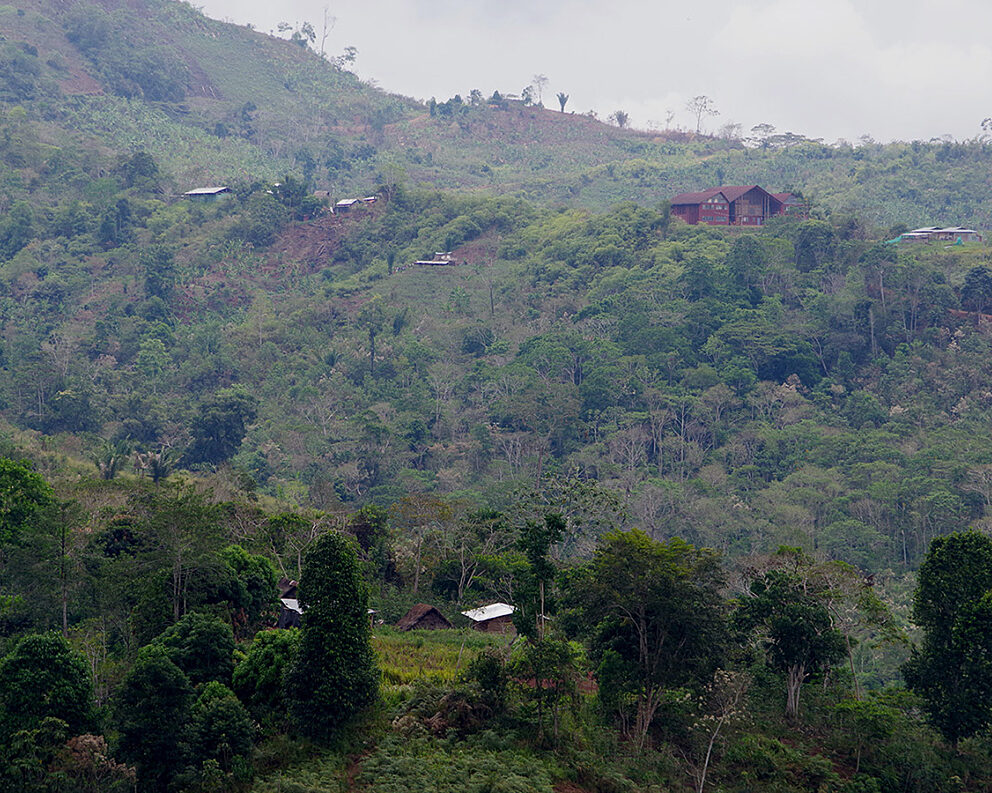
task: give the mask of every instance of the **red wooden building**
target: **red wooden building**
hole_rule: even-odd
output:
[[[671,213],[691,224],[705,223],[711,225],[740,225],[753,226],[762,225],[768,218],[793,211],[794,207],[801,207],[802,203],[790,193],[772,194],[757,185],[744,186],[721,186],[698,192],[678,194],[671,201]]]

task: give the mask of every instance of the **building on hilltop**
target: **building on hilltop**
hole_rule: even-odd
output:
[[[725,186],[710,188],[703,191],[678,194],[671,201],[671,214],[691,224],[760,226],[773,216],[804,211],[805,206],[802,200],[790,193],[773,194],[756,185],[744,186]]]
[[[957,242],[983,242],[983,237],[977,230],[958,226],[942,227],[930,226],[911,230],[900,235],[895,241],[903,242],[930,242],[934,241]]]

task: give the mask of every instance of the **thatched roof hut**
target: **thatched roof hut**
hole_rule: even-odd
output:
[[[405,631],[420,629],[434,630],[443,629],[451,629],[452,625],[439,610],[428,604],[421,603],[412,607],[402,619],[396,625],[397,629]]]

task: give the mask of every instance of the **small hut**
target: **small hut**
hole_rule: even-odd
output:
[[[281,629],[300,627],[302,614],[302,610],[297,599],[293,598],[280,598],[281,608],[277,623],[277,627]]]
[[[511,633],[515,631],[512,619],[515,608],[508,604],[499,602],[461,613],[472,621],[474,629],[484,632],[499,633]]]
[[[362,201],[358,198],[350,198],[348,199],[343,199],[336,202],[333,208],[335,214],[346,213],[350,211],[354,207]]]
[[[184,193],[183,196],[188,199],[206,201],[214,200],[220,196],[231,192],[230,188],[226,186],[209,186],[207,187],[195,188]]]
[[[415,630],[430,630],[451,629],[452,625],[439,610],[428,604],[421,603],[414,605],[396,625],[397,629],[404,631]]]

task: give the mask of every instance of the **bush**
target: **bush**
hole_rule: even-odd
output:
[[[287,670],[291,667],[299,644],[300,632],[296,629],[261,632],[256,636],[243,660],[236,666],[233,676],[233,689],[255,719],[264,725],[284,723],[286,716],[286,705],[283,695],[283,680]]]
[[[67,642],[59,633],[24,636],[0,662],[0,736],[9,736],[16,731],[36,729],[47,718],[55,718],[64,722],[73,735],[84,732],[93,722],[92,684],[86,661],[71,649]]]
[[[193,612],[186,615],[154,640],[153,644],[164,649],[169,659],[186,674],[192,684],[199,686],[214,681],[226,684],[230,683],[234,667],[233,654],[235,645],[231,627],[220,619],[204,614]]]

